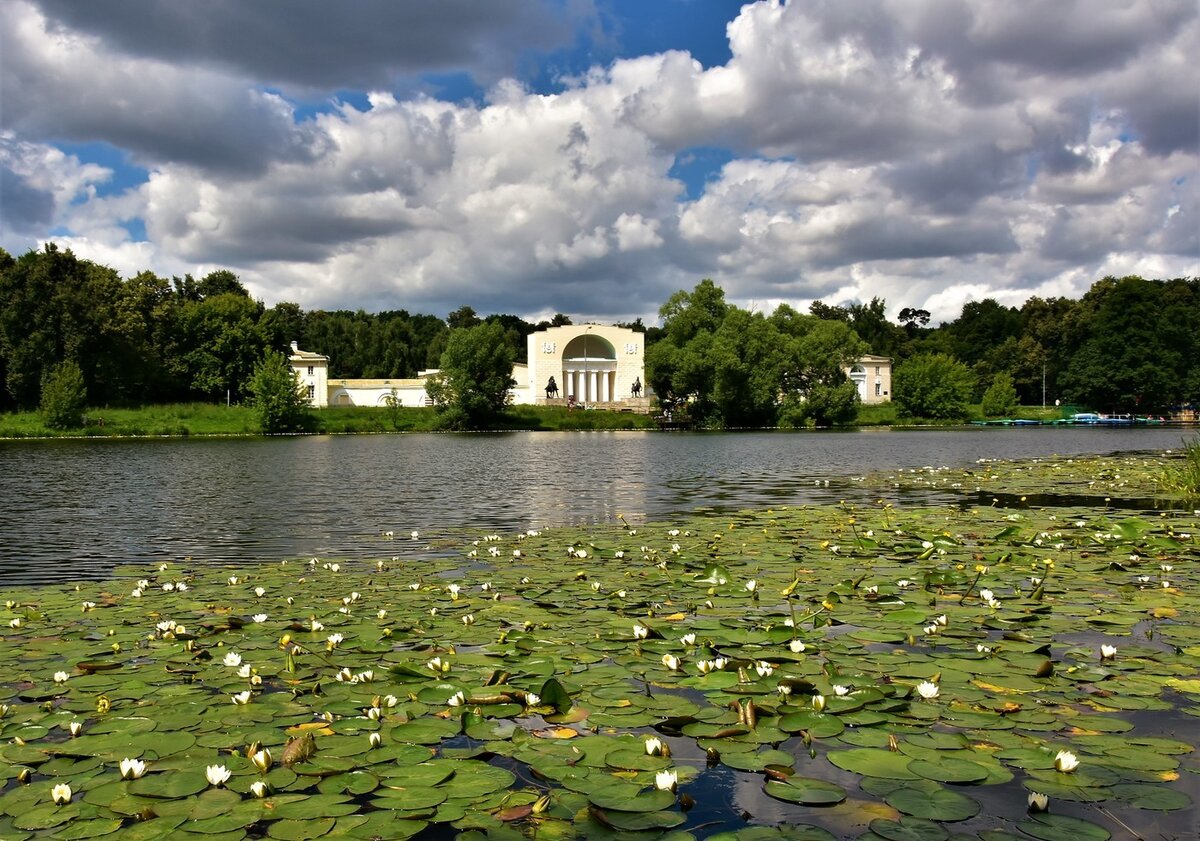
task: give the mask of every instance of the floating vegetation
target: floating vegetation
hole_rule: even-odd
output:
[[[988,504],[908,508],[879,504],[816,506],[687,518],[672,524],[633,524],[442,538],[427,557],[369,563],[320,559],[219,569],[179,563],[123,572],[114,581],[8,592],[0,642],[6,673],[0,688],[0,838],[149,840],[165,838],[392,839],[462,835],[477,838],[961,839],[1183,837],[1195,826],[1196,733],[1200,731],[1200,514],[1175,512],[1129,517],[1104,508],[1010,509]]]

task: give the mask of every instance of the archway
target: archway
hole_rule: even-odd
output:
[[[867,373],[865,368],[861,365],[855,364],[851,369],[849,373],[850,380],[854,383],[859,395],[860,401],[865,402],[867,399]]]
[[[561,391],[566,395],[584,403],[599,402],[608,402],[616,399],[616,382],[617,354],[612,344],[602,337],[585,332],[569,341],[562,353],[562,380]]]

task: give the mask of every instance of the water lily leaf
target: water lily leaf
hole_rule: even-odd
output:
[[[1080,841],[1107,841],[1111,836],[1108,830],[1092,822],[1070,816],[1046,812],[1033,815],[1027,820],[1020,823],[1017,828],[1031,836],[1046,841],[1060,841],[1065,838],[1076,839]]]
[[[830,782],[814,778],[792,776],[785,782],[771,780],[765,784],[764,789],[767,794],[778,799],[807,806],[823,806],[834,805],[846,799],[846,792],[842,787]]]
[[[1193,802],[1190,796],[1185,792],[1159,785],[1128,783],[1115,785],[1110,789],[1113,796],[1138,808],[1155,811],[1173,811],[1190,807]]]
[[[276,821],[268,825],[267,836],[281,841],[305,841],[323,836],[331,830],[335,824],[334,818],[321,818],[309,820],[301,820],[289,819]]]
[[[911,759],[903,754],[869,748],[857,748],[843,751],[832,751],[827,754],[827,758],[838,767],[864,776],[903,780],[912,779],[920,779],[919,775],[909,769]]]
[[[129,793],[150,797],[173,799],[188,797],[208,788],[209,784],[203,772],[194,772],[181,771],[149,774],[129,783]]]
[[[868,826],[873,833],[889,841],[944,841],[949,837],[949,833],[939,825],[930,821],[912,818],[902,818],[898,821],[882,818],[878,818],[871,821]]]
[[[979,764],[968,760],[945,757],[934,760],[913,759],[907,766],[910,771],[926,779],[942,782],[963,783],[970,783],[983,781],[988,775],[988,771]]]
[[[966,795],[940,787],[933,791],[905,787],[894,790],[884,798],[887,803],[907,815],[935,821],[962,821],[975,816],[980,810],[980,804]]]
[[[642,787],[632,783],[610,783],[593,788],[585,793],[592,805],[605,810],[616,810],[628,812],[654,812],[668,808],[675,803],[675,795],[671,792],[654,789],[645,791]]]

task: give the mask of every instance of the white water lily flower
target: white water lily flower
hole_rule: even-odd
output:
[[[537,693],[528,692],[525,696],[525,704],[529,707],[537,707],[541,702],[541,698]]]
[[[373,670],[369,669],[360,672],[355,675],[353,682],[360,683],[372,682],[374,679],[374,674]]]
[[[172,582],[167,582],[162,585],[162,590],[165,592],[171,592],[175,590],[175,586]]]
[[[781,683],[777,685],[777,690],[780,695],[785,698],[791,695],[793,691],[793,687],[788,684]]]
[[[239,583],[239,579],[237,575],[233,575],[228,578],[228,584],[232,586]]]
[[[803,653],[806,649],[806,645],[801,641],[797,639],[789,641],[788,646],[791,652],[796,653]]]
[[[188,590],[188,586],[185,582],[181,581],[176,583],[175,587],[178,592],[183,592]]]
[[[696,665],[701,674],[707,674],[715,669],[714,661],[710,660],[699,660]]]
[[[335,678],[338,682],[344,682],[353,683],[355,682],[354,675],[348,667],[344,667],[336,673]]]
[[[836,696],[841,697],[848,695],[851,691],[850,687],[842,685],[838,685],[834,684],[832,688]]]
[[[464,693],[462,691],[458,691],[447,700],[447,704],[452,707],[457,707],[465,704],[466,700]]]
[[[264,613],[253,614],[252,618],[253,622],[260,624],[266,622],[268,618],[268,615]]]
[[[81,607],[82,611],[85,612],[93,610],[97,607],[96,603],[92,601],[83,601]]]
[[[327,644],[329,648],[337,648],[344,640],[344,636],[340,633],[335,633],[327,636]]]
[[[318,632],[324,630],[324,625],[314,617],[310,617],[310,625],[311,631]]]
[[[419,537],[419,531],[417,530],[412,530],[410,533],[410,538],[414,540],[418,539]]]
[[[140,778],[144,775],[146,768],[145,762],[139,759],[131,758],[125,758],[119,761],[120,776],[122,780],[135,780]]]
[[[819,694],[812,695],[811,704],[812,708],[817,712],[822,712],[826,706],[826,700],[824,696]]]
[[[51,796],[54,804],[60,806],[65,805],[70,802],[72,795],[72,791],[69,784],[61,783],[54,786],[51,791]]]
[[[1115,658],[1117,651],[1117,647],[1112,645],[1102,644],[1100,647],[1100,655],[1102,660],[1110,660]]]
[[[370,707],[367,712],[367,718],[371,720],[376,721],[380,719],[382,715],[381,709],[377,707]]]
[[[1076,755],[1069,751],[1063,750],[1057,753],[1054,760],[1054,766],[1056,770],[1065,773],[1069,773],[1075,770],[1080,764]]]
[[[977,652],[985,654],[993,652],[991,648],[983,644],[977,644],[976,646]]]
[[[382,735],[378,732],[373,732],[368,736],[369,747],[370,749],[378,748],[382,743]]]
[[[54,674],[53,679],[56,683],[60,684],[69,681],[70,676],[67,672],[63,671],[59,671]]]
[[[1029,811],[1042,812],[1048,810],[1049,797],[1045,794],[1037,792],[1030,792],[1027,799],[1028,807]]]
[[[393,695],[389,694],[382,697],[382,705],[393,709],[398,703],[398,698]]]
[[[922,681],[917,685],[916,689],[921,698],[927,700],[931,700],[939,696],[940,690],[937,684],[929,681]]]
[[[460,585],[453,583],[448,585],[447,589],[453,601],[459,599],[460,589]]]
[[[635,639],[647,639],[649,635],[649,629],[638,623],[633,624],[633,635]]]
[[[240,655],[232,651],[226,653],[222,661],[225,666],[232,668],[238,668],[242,663],[242,659]]]
[[[258,780],[250,784],[250,790],[255,798],[262,799],[268,795],[270,791],[269,786],[264,781]]]
[[[254,592],[256,596],[260,598],[264,596],[266,593],[265,587],[259,586],[254,588]]]
[[[263,747],[258,750],[250,754],[249,759],[261,773],[265,773],[271,766],[272,762],[272,756],[268,748]]]
[[[913,581],[906,579],[901,579],[897,581],[897,586],[902,589],[904,589],[912,585]]]
[[[10,620],[9,625],[12,628],[19,628],[22,624],[22,620],[18,617]]]
[[[461,617],[462,623],[467,626],[474,624],[475,620],[474,614],[467,614]]]
[[[684,645],[690,647],[694,645],[696,641],[696,637],[695,633],[690,632],[680,637],[680,642]]]
[[[948,622],[948,618],[946,614],[942,614],[935,619],[934,622],[939,625],[943,627],[947,626]]]
[[[661,659],[662,663],[670,670],[675,671],[679,669],[680,665],[679,659],[675,656],[669,653],[663,655]]]
[[[251,690],[244,690],[238,693],[237,693],[232,696],[232,702],[236,705],[246,705],[250,703],[251,697]]]
[[[440,656],[436,656],[429,660],[426,665],[431,671],[444,673],[450,671],[450,665],[449,661],[443,661]]]
[[[755,669],[759,677],[767,677],[771,675],[774,670],[772,665],[764,661],[760,661],[756,664]]]
[[[590,586],[593,591],[598,592],[601,588],[601,583],[597,581],[593,581],[595,582],[591,582]]]
[[[874,595],[878,593],[878,585],[873,585],[865,588],[865,593],[870,595]]]
[[[673,791],[677,788],[678,780],[678,776],[675,770],[671,769],[657,772],[655,778],[655,785],[658,790]]]
[[[388,612],[386,609],[380,609],[377,613],[377,618],[381,620],[386,619]]]
[[[231,777],[231,773],[224,765],[211,765],[206,767],[205,775],[207,780],[212,786],[219,787],[223,786]]]
[[[728,664],[728,658],[724,657],[717,657],[712,661],[715,670],[723,670]]]
[[[981,599],[986,602],[990,601],[994,599],[994,593],[989,589],[980,589],[980,595]]]
[[[619,559],[623,559],[625,553],[621,550],[614,551],[614,558]]]
[[[925,626],[923,630],[926,635],[934,635],[938,634],[940,630],[940,626],[937,624],[930,624],[932,625]]]
[[[650,756],[658,756],[662,754],[663,750],[663,743],[658,737],[648,737],[645,741],[644,746],[646,754]]]
[[[757,582],[754,578],[746,582],[744,586],[746,590],[752,593],[756,592],[757,586]]]
[[[68,724],[68,729],[72,737],[78,736],[81,732],[83,727],[82,722],[77,721],[73,721]]]

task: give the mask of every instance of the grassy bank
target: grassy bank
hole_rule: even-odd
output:
[[[65,431],[46,428],[38,412],[15,412],[0,414],[0,438],[58,437],[229,436],[258,435],[257,421],[249,407],[198,403],[186,403],[124,408],[96,408],[89,411],[85,428]],[[654,417],[623,412],[568,410],[561,407],[519,405],[511,407],[496,423],[495,429],[545,431],[657,429]],[[316,412],[318,434],[360,434],[435,431],[440,429],[438,414],[431,408],[404,408],[394,411],[373,407],[329,407]],[[957,426],[961,423],[899,417],[895,404],[861,406],[854,426]],[[1012,414],[1012,418],[1050,420],[1061,417],[1057,407],[1022,406]],[[969,421],[986,419],[978,403],[970,407]]]
[[[0,438],[62,437],[229,436],[258,435],[258,426],[253,411],[245,406],[228,406],[197,403],[88,410],[86,427],[74,430],[53,430],[44,425],[41,415],[36,412],[15,412],[0,414]],[[440,429],[438,414],[431,408],[403,408],[396,411],[371,407],[330,407],[316,412],[318,432],[323,434],[374,433],[434,431]],[[600,430],[654,428],[653,419],[648,416],[604,411],[568,411],[561,407],[514,406],[500,418],[496,428],[507,430]]]

